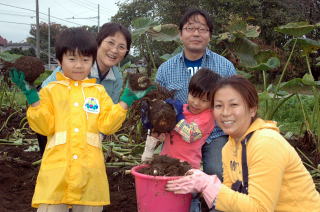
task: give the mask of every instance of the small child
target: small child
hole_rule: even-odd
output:
[[[24,93],[30,106],[27,111],[27,117],[30,127],[36,132],[47,136],[48,140],[42,161],[36,184],[35,191],[32,201],[32,207],[38,207],[38,212],[67,212],[69,207],[73,207],[73,212],[101,212],[104,205],[110,204],[109,189],[101,141],[99,133],[111,134],[117,131],[121,126],[126,117],[127,109],[138,98],[130,88],[125,88],[118,104],[114,104],[102,85],[96,84],[94,79],[88,79],[87,77],[96,58],[97,45],[92,34],[82,28],[74,28],[63,31],[56,41],[56,56],[63,71],[57,74],[57,81],[52,82],[47,86],[41,89],[39,97],[35,89],[31,89],[24,80],[24,75],[21,71],[14,69],[10,71],[11,79]]]
[[[165,155],[185,161],[186,161],[194,168],[199,169],[202,157],[201,149],[205,141],[212,131],[214,127],[214,120],[212,110],[212,94],[216,81],[219,80],[220,76],[214,72],[206,68],[202,68],[194,75],[192,77],[189,84],[188,92],[188,104],[183,105],[183,117],[177,124],[174,129],[163,138],[163,134],[157,137],[156,138],[154,132],[151,136],[147,136],[145,151],[142,156],[142,161],[145,162],[152,159],[153,152],[156,145],[159,140],[164,140],[163,147],[160,154]],[[179,111],[179,102],[172,100],[168,102],[175,106],[176,111]]]

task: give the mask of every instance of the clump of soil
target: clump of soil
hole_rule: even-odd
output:
[[[170,91],[163,87],[158,84],[154,84],[156,88],[147,93],[146,96],[139,100],[135,101],[133,105],[130,107],[130,111],[126,120],[123,125],[123,129],[129,128],[129,130],[132,126],[136,126],[140,119],[141,121],[142,111],[141,113],[142,107],[143,107],[150,111],[150,105],[154,105],[151,103],[154,101],[159,102],[159,100],[163,100],[163,101],[169,98],[173,98],[174,94],[174,91]],[[137,137],[136,135],[130,132],[129,133],[133,138],[136,142],[144,142],[146,137],[147,131],[147,129],[142,128],[141,133],[140,131]],[[173,107],[169,109],[169,115],[165,115],[165,117],[170,117],[168,118],[174,122],[168,124],[171,126],[176,124],[176,119],[172,118]],[[161,106],[159,110],[154,110],[150,113],[162,113],[164,112],[160,112],[165,108],[169,108],[166,106],[162,108],[161,109]],[[147,108],[142,105],[146,103],[147,103]],[[161,105],[165,104],[162,101]],[[159,130],[162,131],[166,131],[167,133],[167,130]],[[149,114],[149,113],[149,112],[146,113]],[[149,115],[147,116],[150,117]]]
[[[155,176],[181,176],[185,175],[186,172],[191,169],[191,166],[186,162],[181,162],[177,159],[162,155],[155,155],[154,158],[150,164],[150,166],[145,167],[138,170],[138,172],[143,174]]]
[[[146,76],[140,73],[128,73],[128,79],[130,87],[132,90],[139,91],[144,90],[151,86],[151,80]]]
[[[19,58],[12,64],[13,63],[6,63],[7,68],[8,70],[11,68],[15,68],[25,73],[25,80],[31,84],[44,72],[44,68],[43,64],[41,60],[35,57],[29,56],[23,56]]]
[[[153,132],[164,133],[169,132],[174,129],[174,128],[176,124],[176,115],[175,110],[174,110],[172,105],[169,104],[162,100],[154,99],[156,100],[150,101],[149,102],[149,115],[150,121],[153,127]]]

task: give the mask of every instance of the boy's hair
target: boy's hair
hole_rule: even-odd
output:
[[[207,99],[210,100],[212,99],[212,95],[216,84],[221,78],[221,76],[213,71],[207,68],[201,68],[193,75],[189,83],[188,92],[195,96],[200,97],[201,97],[206,94]]]
[[[74,54],[77,50],[80,55],[87,56],[92,56],[93,60],[93,64],[96,59],[97,51],[97,45],[94,37],[93,34],[83,28],[70,28],[63,30],[57,37],[55,45],[56,57],[61,64],[62,62],[64,53],[70,52]]]
[[[131,34],[127,28],[122,25],[118,23],[108,22],[110,23],[105,23],[100,29],[99,33],[97,35],[96,39],[98,47],[100,46],[102,42],[106,37],[113,36],[118,32],[122,33],[126,40],[127,48],[126,57],[129,52],[132,40],[131,35]]]
[[[187,10],[185,14],[184,14],[180,20],[179,26],[179,30],[182,32],[183,27],[190,19],[196,17],[194,16],[200,15],[204,17],[206,21],[207,25],[209,29],[210,35],[212,35],[213,29],[213,24],[211,19],[208,13],[205,11],[198,9],[190,9],[188,10]]]

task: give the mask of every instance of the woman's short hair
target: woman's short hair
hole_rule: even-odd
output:
[[[122,33],[124,36],[126,40],[127,47],[127,51],[125,57],[129,53],[132,40],[131,35],[131,34],[128,29],[124,26],[120,24],[111,22],[107,23],[105,23],[100,29],[99,33],[97,35],[96,40],[99,48],[102,42],[106,37],[113,36],[118,32]]]

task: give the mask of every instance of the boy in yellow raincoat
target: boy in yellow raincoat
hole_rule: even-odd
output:
[[[26,83],[24,73],[16,69],[10,71],[11,79],[24,93],[30,106],[27,111],[27,117],[30,127],[36,132],[47,136],[48,140],[42,161],[36,184],[35,191],[32,201],[32,207],[38,207],[38,212],[67,212],[71,205],[74,212],[101,212],[104,205],[110,204],[109,189],[100,137],[98,133],[112,134],[120,128],[125,119],[128,107],[136,100],[143,97],[149,90],[138,94],[126,87],[118,104],[114,104],[102,85],[96,84],[94,79],[88,79],[87,77],[96,58],[97,47],[94,37],[84,29],[74,28],[62,32],[56,42],[56,56],[64,73],[57,73],[57,81],[53,82],[41,89],[40,95]]]

